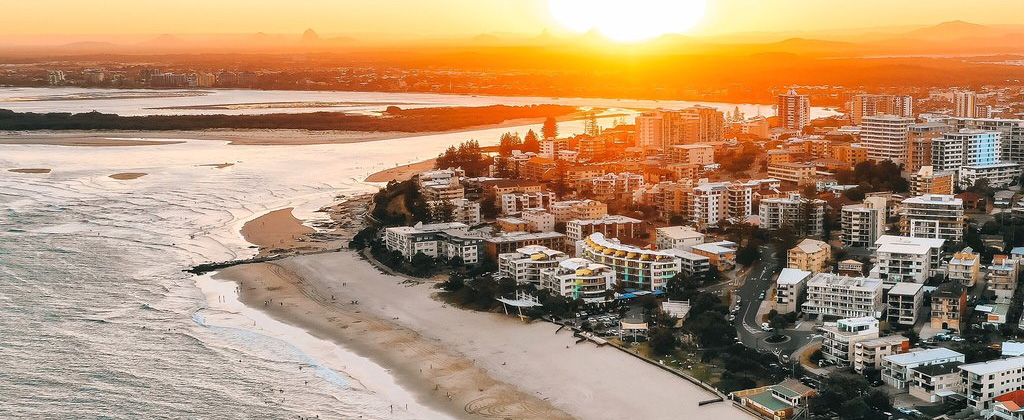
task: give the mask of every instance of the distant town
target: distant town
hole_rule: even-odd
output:
[[[926,97],[850,92],[841,117],[811,120],[811,99],[796,87],[777,95],[776,116],[750,116],[703,106],[644,112],[633,123],[602,127],[591,117],[583,134],[561,136],[553,118],[539,132],[505,133],[496,148],[482,148],[474,141],[450,147],[434,161],[435,169],[389,183],[375,198],[369,216],[375,224],[361,231],[351,243],[383,267],[415,277],[438,277],[452,304],[563,323],[584,340],[614,345],[676,371],[726,396],[753,414],[767,419],[936,417],[977,418],[983,413],[1011,420],[1024,414],[1024,341],[1015,341],[1024,325],[1018,283],[1024,263],[1024,196],[1021,192],[1024,132],[1019,93],[1000,88],[982,92],[954,89],[929,92]]]

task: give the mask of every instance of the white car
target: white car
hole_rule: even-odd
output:
[[[766,323],[762,323],[761,326],[762,330],[767,331],[771,331],[774,329],[769,325],[771,324],[764,322]]]

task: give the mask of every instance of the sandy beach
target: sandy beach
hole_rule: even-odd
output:
[[[400,182],[410,179],[418,173],[433,169],[436,159],[429,159],[420,162],[399,166],[374,173],[367,177],[364,182],[389,182],[393,180]]]
[[[690,413],[708,420],[746,418],[746,414],[725,402],[699,407],[697,403],[717,396],[675,376],[612,348],[577,342],[569,331],[556,332],[557,326],[543,321],[527,322],[502,314],[470,311],[450,306],[438,299],[434,284],[383,273],[352,250],[291,256],[274,262],[234,266],[218,273],[216,278],[241,284],[239,299],[248,306],[372,360],[387,369],[402,386],[420,397],[421,403],[452,414],[455,418],[564,419],[678,418],[679,413]],[[279,248],[292,243],[296,252],[304,246],[298,238],[310,231],[287,208],[269,212],[245,224],[243,236],[260,247],[262,255],[280,252]],[[342,203],[328,209],[334,219],[347,225],[334,230],[339,236],[348,237],[360,224],[349,224],[365,207],[365,196],[351,203]]]
[[[271,263],[238,266],[222,271],[218,277],[242,283],[241,300],[256,308],[264,308],[272,317],[305,329],[319,337],[332,340],[389,368],[406,386],[427,397],[426,403],[473,418],[559,419],[677,418],[680,412],[710,420],[745,418],[745,414],[725,402],[698,407],[696,403],[716,396],[677,377],[610,347],[599,348],[590,343],[577,344],[569,331],[556,332],[557,326],[543,322],[526,323],[502,314],[473,312],[448,306],[432,297],[436,293],[431,284],[403,282],[401,278],[383,274],[352,251],[298,256]],[[274,305],[263,304],[273,298]]]

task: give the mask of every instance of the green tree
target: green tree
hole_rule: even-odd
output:
[[[539,139],[536,133],[532,129],[527,132],[522,145],[522,150],[524,153],[531,152],[535,153],[539,153],[540,149]]]
[[[552,116],[548,116],[545,120],[542,127],[542,135],[544,139],[553,138],[557,138],[558,133],[557,128],[557,124],[556,119]]]
[[[649,333],[650,345],[653,352],[659,355],[668,355],[675,351],[678,341],[674,333],[668,328],[660,327],[650,328]]]

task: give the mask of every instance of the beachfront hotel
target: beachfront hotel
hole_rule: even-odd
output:
[[[681,268],[680,258],[668,252],[647,250],[623,244],[615,239],[609,239],[600,233],[595,233],[577,242],[577,256],[611,267],[615,273],[616,281],[620,281],[630,288],[648,291],[662,290],[668,280],[680,272]]]

